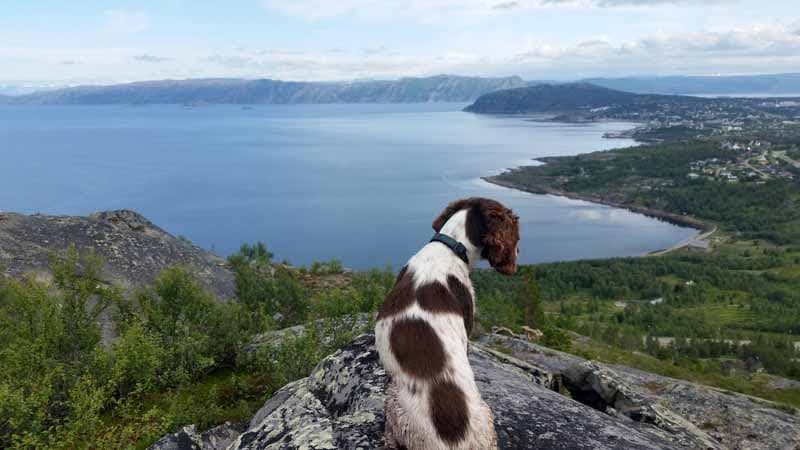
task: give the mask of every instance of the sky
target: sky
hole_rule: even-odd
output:
[[[517,75],[530,80],[566,80],[600,76],[654,75],[710,75],[800,72],[800,7],[797,0],[271,0],[171,0],[111,1],[3,0],[0,7],[0,85],[49,85],[106,84],[145,80],[226,77],[313,81],[393,78],[442,74],[489,76]]]

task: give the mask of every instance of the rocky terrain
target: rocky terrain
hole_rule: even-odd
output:
[[[234,293],[234,279],[223,259],[170,234],[152,223],[138,213],[127,210],[97,212],[87,217],[66,216],[26,215],[11,213],[0,213],[0,265],[6,274],[12,276],[21,276],[27,273],[46,277],[49,265],[49,255],[51,251],[62,252],[72,244],[81,252],[93,249],[104,257],[107,280],[129,288],[151,284],[158,274],[169,266],[184,265],[221,299],[231,298]]]
[[[490,335],[471,346],[470,359],[482,396],[494,411],[500,449],[800,449],[800,419],[794,413],[762,400],[641,372],[624,367],[609,367],[504,336]],[[383,405],[388,379],[379,362],[372,335],[363,335],[321,362],[309,377],[289,384],[276,393],[255,415],[239,435],[239,425],[225,424],[203,433],[190,426],[163,438],[152,446],[151,450],[195,449],[199,450],[346,449],[383,449]]]

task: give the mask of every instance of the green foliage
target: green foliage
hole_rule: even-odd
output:
[[[525,324],[531,327],[544,329],[546,325],[546,319],[543,306],[543,301],[533,272],[529,268],[523,276],[524,278],[523,286],[518,293],[522,297],[518,300],[518,304],[525,305],[525,316],[524,318]]]
[[[516,331],[524,324],[524,309],[519,306],[512,295],[508,295],[500,291],[494,291],[487,294],[479,295],[477,303],[477,317],[482,328],[489,331],[494,326],[501,326],[509,328]]]
[[[344,269],[342,261],[336,258],[334,258],[329,261],[325,263],[321,262],[313,262],[310,268],[310,273],[316,275],[325,275],[338,274],[343,273]]]
[[[345,288],[331,288],[322,291],[313,296],[310,313],[313,318],[333,318],[364,313],[371,313],[377,310],[394,284],[395,276],[389,268],[382,270],[374,269],[370,271],[353,274],[351,281]]]
[[[545,165],[523,168],[500,175],[499,180],[535,189],[556,189],[604,198],[615,202],[669,212],[678,215],[688,215],[719,224],[728,229],[743,233],[746,238],[767,239],[781,245],[800,241],[800,191],[796,182],[783,179],[772,180],[763,184],[723,182],[705,179],[691,179],[687,178],[690,162],[715,158],[721,161],[732,161],[737,155],[736,151],[722,149],[718,142],[708,140],[687,142],[675,142],[567,157],[550,158]]]
[[[300,280],[307,275],[286,266],[274,266],[264,244],[245,246],[229,260],[235,272],[239,300],[220,303],[183,267],[165,269],[152,285],[123,297],[120,289],[102,282],[103,261],[91,252],[81,255],[73,248],[51,258],[53,284],[46,284],[33,279],[15,280],[0,278],[0,413],[0,448],[96,448],[111,449],[144,448],[165,433],[192,422],[206,428],[228,420],[246,420],[262,405],[266,398],[287,382],[306,376],[320,359],[364,331],[364,317],[370,317],[393,284],[394,275],[389,269],[349,274],[341,287],[313,291]],[[329,319],[315,321],[302,336],[289,338],[254,355],[243,350],[255,335],[279,326],[298,324],[325,317]],[[116,338],[103,344],[100,323],[114,318]],[[324,274],[341,273],[335,262]]]
[[[253,246],[243,245],[239,253],[229,257],[228,262],[236,277],[236,294],[238,301],[245,305],[250,310],[271,318],[280,327],[295,325],[307,320],[309,292],[301,283],[297,272],[281,265],[277,266],[270,263],[272,254],[260,243]]]
[[[100,411],[107,407],[109,401],[103,361],[105,349],[100,345],[101,335],[97,319],[110,304],[120,299],[120,290],[101,283],[102,261],[92,253],[82,256],[72,247],[62,257],[51,255],[55,293],[50,292],[49,287],[31,279],[20,281],[3,281],[0,290],[3,301],[0,310],[0,340],[3,344],[0,354],[0,448],[68,448],[85,433],[91,433],[98,425]]]

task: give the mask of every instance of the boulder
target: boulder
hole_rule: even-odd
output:
[[[479,340],[483,344],[502,349],[514,357],[545,369],[560,377],[573,398],[578,399],[610,414],[647,422],[666,430],[673,430],[676,436],[691,439],[690,434],[710,448],[753,450],[800,449],[800,414],[795,410],[763,399],[646,372],[621,365],[606,365],[588,362],[582,358],[525,341],[497,335],[485,335]]]
[[[177,432],[165,436],[149,447],[148,450],[214,450],[227,448],[239,435],[245,428],[244,424],[227,422],[224,424],[213,428],[202,433],[198,432],[195,425],[186,426]]]

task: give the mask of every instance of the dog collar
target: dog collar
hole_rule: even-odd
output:
[[[447,235],[441,233],[437,233],[431,238],[430,242],[439,242],[445,245],[449,248],[463,261],[469,266],[469,260],[467,254],[467,250],[465,246],[461,243],[453,238]]]

